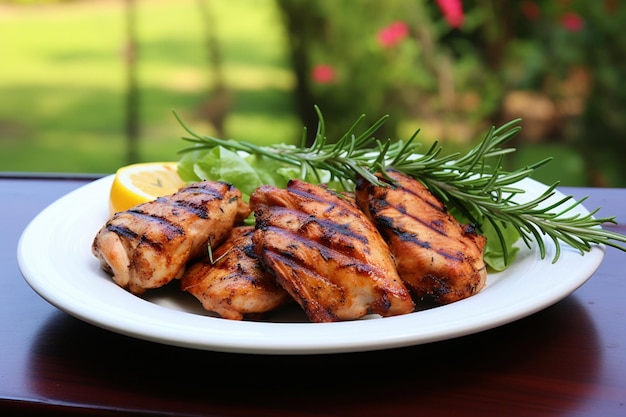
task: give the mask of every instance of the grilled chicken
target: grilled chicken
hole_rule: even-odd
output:
[[[253,248],[252,237],[254,226],[240,226],[234,228],[225,241],[212,254],[214,264],[208,259],[203,259],[192,264],[186,271],[181,279],[181,289],[190,293],[198,299],[206,310],[214,312],[227,319],[242,320],[246,315],[263,313],[273,310],[286,303],[290,298],[286,291],[277,284],[272,274],[264,270]]]
[[[293,179],[285,190],[270,186],[262,186],[251,195],[250,205],[256,216],[256,230],[253,237],[255,248],[262,261],[274,274],[277,280],[301,306],[312,322],[327,322],[357,319],[371,313],[387,316],[409,313],[414,310],[414,304],[410,294],[398,275],[388,247],[373,224],[355,204],[353,198],[339,195],[322,186],[313,185]]]
[[[242,201],[240,191],[228,183],[204,181],[184,187],[175,194],[136,206],[126,211],[117,213],[99,230],[92,244],[92,252],[100,261],[102,268],[112,275],[117,284],[135,294],[141,294],[147,289],[160,287],[181,276],[188,261],[208,252],[207,244],[214,248],[223,241],[233,227],[247,217],[250,212],[249,206]]]
[[[387,187],[375,186],[362,179],[358,180],[355,191],[357,203],[376,225],[388,244],[395,258],[398,272],[403,281],[417,299],[430,301],[436,304],[447,304],[470,296],[481,290],[485,285],[487,270],[482,256],[486,238],[475,233],[471,226],[461,224],[448,213],[442,203],[426,189],[424,185],[417,180],[391,170],[387,173],[395,182]],[[379,175],[380,179],[384,181],[384,177]]]

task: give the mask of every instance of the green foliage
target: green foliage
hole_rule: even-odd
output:
[[[286,1],[278,2],[288,15],[312,13],[316,18],[309,20],[310,24],[294,25],[290,34],[306,45],[307,68],[296,75],[302,78],[301,83],[310,86],[314,104],[318,104],[326,116],[329,131],[344,129],[357,117],[364,113],[369,123],[386,113],[392,116],[379,135],[397,138],[399,125],[406,120],[429,123],[434,120],[444,124],[460,121],[470,126],[470,135],[483,129],[483,122],[497,109],[498,93],[494,87],[495,75],[485,70],[485,63],[481,62],[476,46],[466,39],[448,39],[456,30],[448,26],[432,3],[409,0],[391,0],[380,8],[380,2],[373,0],[360,0],[358,8],[349,0],[318,2],[312,0]],[[324,81],[316,81],[314,73],[318,65],[326,65],[334,70],[334,78]],[[471,18],[469,25],[475,25],[476,18]],[[306,17],[301,17],[298,22],[307,22]],[[455,136],[449,129],[445,135]],[[424,135],[432,135],[425,129]]]
[[[623,113],[626,106],[626,96],[618,81],[626,70],[622,57],[626,51],[626,45],[619,26],[626,17],[626,7],[616,0],[594,1],[576,0],[553,2],[513,0],[462,1],[463,13],[461,24],[453,25],[438,4],[455,2],[424,2],[412,0],[389,0],[383,8],[374,0],[362,0],[356,8],[351,0],[320,2],[313,0],[278,0],[285,16],[298,23],[290,26],[290,36],[298,39],[297,46],[307,54],[296,71],[301,85],[309,86],[309,92],[302,94],[310,104],[318,104],[326,115],[329,131],[345,129],[354,118],[364,113],[370,122],[386,113],[392,117],[379,134],[383,137],[397,137],[417,128],[423,128],[422,136],[430,140],[454,141],[464,146],[479,139],[478,133],[489,126],[499,124],[516,117],[522,117],[525,130],[517,144],[533,146],[528,140],[556,142],[585,156],[587,177],[580,184],[607,185],[624,185],[626,167],[616,159],[626,150],[626,143],[621,139],[626,129]],[[399,25],[405,25],[407,30],[381,43],[381,35]],[[509,98],[520,91],[526,99],[511,106]],[[317,78],[315,70],[321,66],[325,68],[325,77]],[[611,166],[622,174],[611,175]],[[601,159],[611,161],[609,165],[600,163]]]

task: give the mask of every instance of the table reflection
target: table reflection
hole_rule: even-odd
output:
[[[28,380],[43,397],[60,397],[70,401],[84,401],[86,396],[114,396],[121,406],[142,397],[151,407],[164,410],[173,398],[199,408],[210,403],[212,410],[220,409],[227,413],[230,407],[248,408],[258,415],[260,410],[278,409],[298,411],[299,415],[345,410],[366,415],[377,413],[393,414],[394,404],[401,402],[404,411],[411,402],[415,409],[446,407],[446,401],[481,397],[494,404],[506,402],[522,410],[532,404],[517,404],[521,398],[542,397],[544,402],[557,404],[560,409],[575,409],[582,404],[591,381],[596,379],[602,362],[597,332],[584,304],[571,296],[550,308],[514,323],[473,335],[430,344],[382,351],[305,356],[247,355],[195,350],[158,344],[128,337],[92,326],[58,311],[41,328],[31,350]],[[74,374],[73,386],[58,387],[60,392],[51,393],[49,380],[60,374]],[[555,386],[562,380],[582,382],[564,393]],[[527,381],[529,391],[518,397],[520,377]],[[39,361],[41,356],[54,357],[54,361]],[[548,363],[546,358],[562,358]]]

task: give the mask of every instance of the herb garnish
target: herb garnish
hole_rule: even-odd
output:
[[[360,117],[340,139],[332,143],[326,138],[324,120],[320,111],[316,108],[319,120],[315,142],[310,146],[304,145],[305,131],[301,146],[279,144],[266,146],[259,146],[243,141],[216,138],[195,133],[174,113],[179,123],[192,137],[183,139],[195,144],[179,152],[195,156],[179,161],[179,174],[187,181],[208,177],[207,169],[213,170],[212,162],[224,157],[240,159],[228,164],[230,169],[234,164],[238,167],[234,171],[240,179],[242,166],[250,172],[262,170],[268,171],[249,184],[248,192],[263,182],[281,182],[297,176],[312,182],[333,184],[337,188],[351,190],[357,175],[376,185],[383,185],[375,175],[391,168],[418,179],[456,215],[497,237],[503,262],[501,269],[505,269],[515,256],[515,249],[512,244],[521,238],[528,247],[535,240],[542,259],[547,255],[544,236],[553,240],[556,250],[553,262],[557,261],[561,252],[561,243],[566,243],[583,254],[591,250],[592,244],[604,244],[626,252],[626,236],[600,228],[603,223],[616,223],[615,217],[594,217],[599,208],[584,216],[574,211],[584,200],[575,201],[571,195],[554,202],[550,199],[554,196],[558,182],[548,187],[544,193],[527,201],[519,201],[525,192],[519,185],[520,181],[531,177],[533,171],[549,162],[550,158],[513,171],[506,171],[502,166],[504,156],[516,150],[502,146],[521,130],[519,118],[498,128],[492,127],[481,142],[464,155],[456,153],[441,157],[442,147],[436,142],[425,153],[418,153],[420,143],[415,141],[419,130],[408,141],[376,139],[373,135],[389,116],[385,116],[361,133],[357,133],[357,127],[364,117]],[[203,151],[221,151],[202,165]]]

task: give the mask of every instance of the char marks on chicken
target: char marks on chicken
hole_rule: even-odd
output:
[[[92,243],[92,252],[100,261],[102,268],[112,275],[117,284],[135,294],[142,294],[147,289],[160,287],[181,276],[187,263],[191,260],[208,253],[208,245],[215,247],[223,241],[234,226],[242,222],[250,213],[250,208],[242,199],[241,192],[230,184],[220,182],[202,181],[182,188],[176,193],[134,207],[126,211],[114,214],[98,232]]]
[[[181,279],[181,289],[188,292],[197,298],[206,310],[217,313],[224,318],[234,320],[242,320],[246,316],[259,314],[274,310],[289,301],[290,297],[282,287],[278,286],[273,276],[263,268],[253,248],[252,237],[254,226],[240,226],[234,228],[224,242],[217,249],[212,252],[212,259],[202,259],[193,263],[186,271]]]
[[[396,260],[397,269],[401,278],[417,299],[442,304],[450,303],[470,296],[481,290],[485,286],[487,270],[483,259],[483,252],[486,241],[485,237],[476,233],[473,227],[461,224],[449,213],[441,202],[419,181],[390,169],[387,173],[393,180],[387,187],[374,185],[362,179],[358,179],[355,192],[357,203],[361,208],[374,222],[388,244]],[[379,180],[388,182],[385,177],[379,174]]]
[[[410,313],[414,310],[414,304],[410,294],[398,275],[389,249],[374,225],[357,206],[352,197],[338,194],[322,186],[315,185],[292,179],[285,190],[270,186],[262,186],[251,195],[250,204],[256,218],[256,230],[253,236],[256,251],[265,266],[272,271],[278,282],[301,306],[312,322],[327,322],[358,319],[370,313],[388,316]]]

